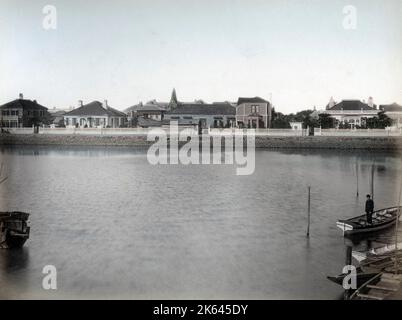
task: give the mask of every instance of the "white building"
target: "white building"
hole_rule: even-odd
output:
[[[80,99],[79,103],[79,107],[71,111],[64,114],[64,122],[67,127],[85,127],[92,128],[96,127],[101,128],[99,127],[107,128],[105,127],[115,128],[122,127],[126,125],[127,115],[124,113],[108,106],[107,100],[102,103],[98,101],[94,101],[88,104],[84,105]]]
[[[188,125],[199,125],[203,128],[222,128],[233,127],[235,126],[236,112],[236,108],[228,103],[216,103],[212,104],[200,103],[179,103],[173,108],[164,114],[164,118],[166,123],[173,120],[178,122],[179,124]]]
[[[373,103],[373,98],[371,97],[369,98],[368,103],[363,102],[359,100],[343,100],[336,104],[332,97],[326,108],[325,112],[321,112],[328,114],[335,119],[337,128],[341,123],[343,124],[350,125],[351,129],[357,126],[365,126],[367,119],[372,118],[378,115],[379,110],[377,110],[377,106]]]
[[[402,106],[396,103],[392,103],[394,104],[384,105],[380,105],[379,107],[380,111],[384,111],[387,116],[392,119],[393,125],[393,127],[402,128]]]
[[[302,130],[303,128],[303,123],[301,122],[290,122],[290,127],[291,125],[292,130]]]

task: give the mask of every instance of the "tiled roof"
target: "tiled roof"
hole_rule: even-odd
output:
[[[237,105],[239,105],[245,103],[267,103],[269,102],[259,97],[239,97],[238,100]]]
[[[34,100],[34,101],[26,99],[17,99],[0,106],[1,109],[14,108],[19,108],[33,110],[47,110],[47,108],[39,104]]]
[[[390,112],[402,112],[402,106],[396,103],[391,103],[393,104],[385,105],[380,105],[380,110],[382,110]]]
[[[165,111],[167,107],[159,104],[149,104],[141,105],[143,104],[138,104],[125,109],[126,114],[127,113],[131,111]]]
[[[138,125],[142,127],[157,127],[161,126],[161,121],[156,120],[152,119],[142,118],[144,117],[139,117],[138,120]]]
[[[236,108],[228,104],[179,104],[176,108],[166,113],[172,115],[177,114],[200,115],[236,115]]]
[[[331,108],[327,109],[330,110],[359,110],[359,111],[363,109],[364,110],[375,110],[375,109],[369,106],[365,103],[364,103],[359,100],[342,100],[342,101],[338,103]]]
[[[127,115],[126,114],[122,112],[108,106],[105,110],[101,102],[97,101],[93,101],[93,102],[87,104],[66,113],[65,116],[105,116],[124,117]]]

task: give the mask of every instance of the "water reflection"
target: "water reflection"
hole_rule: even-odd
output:
[[[29,261],[29,248],[22,248],[20,249],[4,250],[0,250],[0,269],[2,273],[10,274],[21,271],[28,267]]]

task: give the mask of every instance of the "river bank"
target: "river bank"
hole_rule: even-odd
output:
[[[377,150],[402,150],[402,137],[347,137],[325,136],[286,136],[282,137],[278,136],[256,136],[255,141],[256,148],[277,149],[346,149]],[[147,135],[73,135],[29,134],[12,135],[3,133],[0,137],[0,145],[50,145],[103,146],[148,146],[154,143],[153,141],[147,141]],[[224,145],[224,139],[222,139],[222,145]]]

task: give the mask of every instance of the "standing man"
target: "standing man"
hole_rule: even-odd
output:
[[[366,215],[367,219],[367,223],[371,224],[372,222],[372,216],[374,208],[374,201],[372,200],[370,195],[369,194],[365,197],[367,198],[365,206]]]

